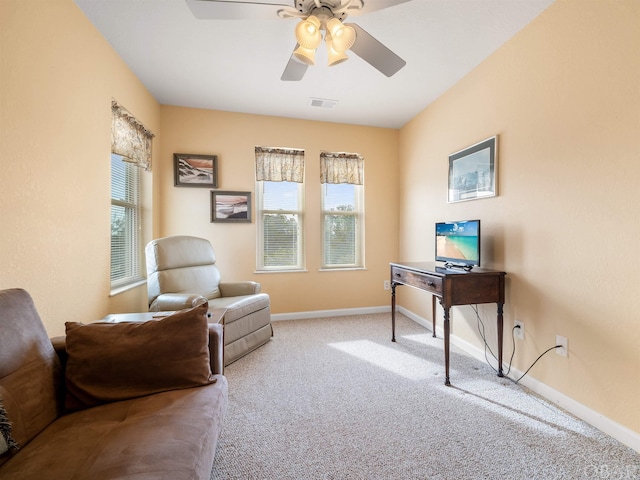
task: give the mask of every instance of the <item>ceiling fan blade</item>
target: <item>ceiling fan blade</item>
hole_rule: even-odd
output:
[[[388,77],[391,77],[406,65],[406,61],[401,58],[372,36],[356,24],[350,23],[349,25],[355,29],[356,33],[356,39],[354,44],[351,48],[351,51],[373,66],[375,68]]]
[[[346,9],[346,13],[350,16],[359,16],[394,6],[410,1],[412,0],[367,0],[363,3],[362,8],[354,7]]]
[[[300,62],[294,58],[293,53],[289,60],[281,77],[281,81],[300,81],[303,77],[306,72],[308,65]],[[294,51],[298,48],[298,44],[295,45]]]
[[[227,19],[231,20],[252,19],[279,19],[277,12],[283,8],[290,9],[292,6],[285,4],[267,3],[256,1],[239,1],[217,0],[185,0],[188,6],[196,18],[201,19]]]

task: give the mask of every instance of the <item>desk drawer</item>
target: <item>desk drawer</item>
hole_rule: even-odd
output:
[[[434,294],[442,296],[443,288],[442,278],[438,276],[415,272],[396,267],[391,267],[391,281],[393,282],[400,283],[418,288]]]

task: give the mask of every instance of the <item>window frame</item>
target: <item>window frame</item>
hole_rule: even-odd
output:
[[[360,269],[365,269],[365,252],[364,231],[365,227],[364,200],[364,185],[352,184],[354,188],[354,210],[350,211],[328,210],[325,208],[327,195],[326,194],[327,186],[332,185],[327,183],[321,183],[321,270]],[[355,217],[355,229],[354,254],[355,262],[348,264],[326,264],[327,255],[326,228],[327,223],[326,220],[327,216],[334,216]]]
[[[285,210],[281,209],[275,210],[264,208],[264,187],[265,183],[283,183],[262,180],[256,182],[256,208],[257,212],[256,219],[257,229],[256,272],[281,272],[306,271],[305,236],[305,214],[304,197],[305,187],[304,182],[286,182],[296,184],[297,188],[297,210]],[[265,241],[264,234],[265,216],[274,214],[295,215],[298,221],[297,250],[297,258],[296,265],[287,266],[289,265],[269,266],[265,265]]]
[[[112,296],[140,285],[145,282],[142,270],[142,175],[141,168],[134,164],[124,161],[121,155],[111,153],[110,176],[111,180],[110,225],[111,236],[110,245],[110,292]],[[113,211],[114,207],[125,209],[125,226],[123,262],[117,264],[124,273],[114,277],[114,215]],[[114,198],[113,181],[122,181],[126,184],[125,189],[127,198],[123,200],[118,198]],[[124,178],[114,169],[114,162],[122,162],[124,169]],[[119,177],[114,177],[117,172]]]

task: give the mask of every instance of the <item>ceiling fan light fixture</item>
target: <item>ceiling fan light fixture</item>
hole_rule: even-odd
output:
[[[335,48],[332,38],[328,32],[325,37],[327,47],[328,59],[328,66],[334,66],[344,62],[350,58],[346,55],[345,50],[339,50]]]
[[[320,44],[322,37],[320,30],[321,22],[317,17],[312,15],[306,19],[299,22],[295,29],[295,33],[298,44],[304,48],[312,50],[317,48]]]
[[[311,49],[305,48],[300,44],[297,49],[293,53],[293,57],[298,61],[304,64],[309,65],[315,65],[315,49]]]
[[[339,52],[335,50],[331,49],[333,50],[329,51],[328,58],[328,66],[331,67],[339,64],[345,62],[349,58],[346,54],[345,52]]]
[[[343,52],[351,48],[355,42],[356,36],[355,30],[351,26],[345,25],[338,19],[334,17],[327,22],[327,34],[331,36],[333,47],[335,50]]]

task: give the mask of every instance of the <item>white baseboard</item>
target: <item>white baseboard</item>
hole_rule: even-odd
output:
[[[324,310],[278,314],[271,314],[271,320],[274,321],[294,320],[303,319],[310,319],[326,317],[372,314],[390,312],[391,311],[389,306],[381,306],[377,307],[369,307],[344,309]]]
[[[525,386],[534,392],[557,405],[608,435],[640,453],[640,434],[610,419],[530,376],[525,376],[519,383]],[[486,362],[483,350],[452,334],[450,338],[451,343],[478,360]],[[397,311],[431,331],[433,323],[402,307],[398,307]],[[524,373],[512,367],[509,377],[515,380],[521,377]],[[437,326],[437,335],[443,336],[444,332]],[[503,362],[503,370],[509,367]]]

